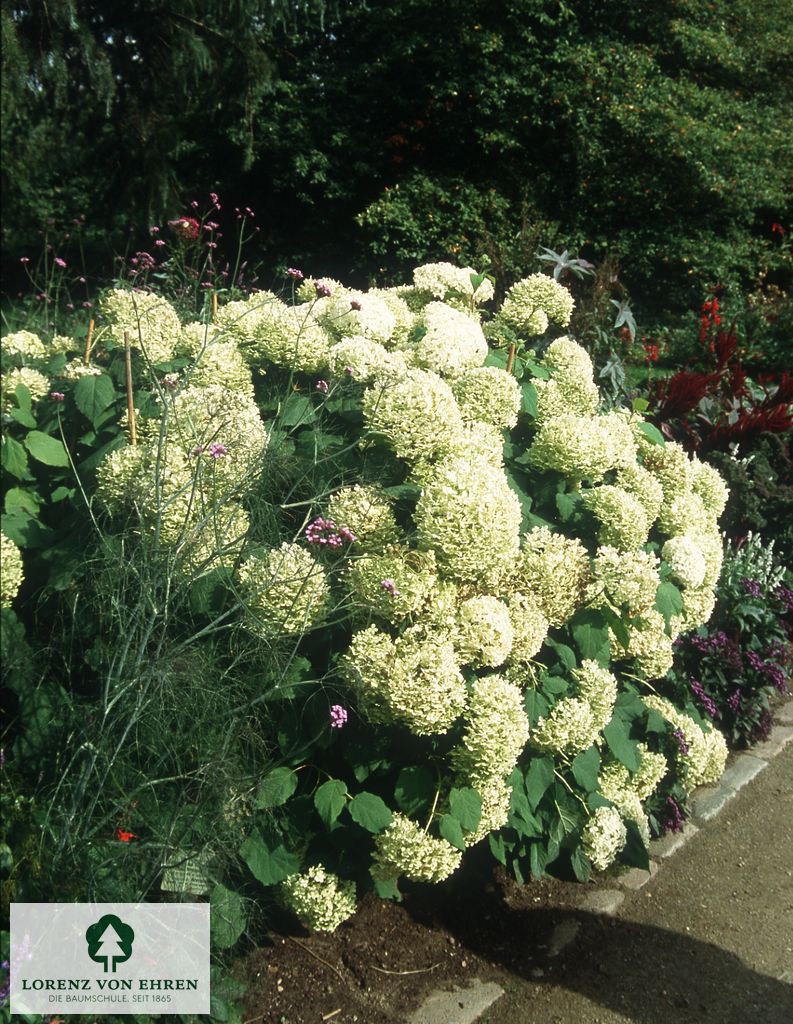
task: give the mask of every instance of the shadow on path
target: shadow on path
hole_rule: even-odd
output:
[[[581,911],[552,909],[515,909],[495,899],[488,914],[471,914],[462,902],[407,907],[412,916],[426,924],[442,924],[452,932],[464,946],[495,966],[502,968],[535,985],[554,986],[583,995],[592,1002],[643,1024],[793,1024],[793,985],[753,971],[734,954],[709,943],[662,928]],[[575,940],[556,957],[549,956],[548,946],[555,931],[577,932]],[[567,1019],[553,1015],[546,1000],[536,1019],[527,1003],[524,1017],[505,1014],[505,1021],[551,1021]],[[501,1020],[497,1006],[491,1019]]]

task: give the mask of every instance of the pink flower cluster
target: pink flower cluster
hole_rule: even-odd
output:
[[[336,524],[331,520],[322,517],[318,517],[306,527],[305,536],[308,543],[337,549],[347,544],[353,543],[356,539],[354,534],[346,527],[337,528]]]
[[[341,729],[346,723],[348,719],[348,712],[343,706],[336,704],[331,707],[330,712],[330,727],[332,728]]]

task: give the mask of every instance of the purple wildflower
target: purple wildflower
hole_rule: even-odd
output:
[[[218,442],[214,442],[208,446],[208,452],[213,459],[217,459],[226,457],[228,453],[228,449],[225,444]]]
[[[48,396],[54,401],[59,402],[63,402],[65,399],[65,394],[58,391],[51,391]]]
[[[351,300],[350,303],[351,310],[358,311],[362,310],[362,306],[360,302],[356,300]]]
[[[306,527],[305,535],[308,543],[335,549],[341,548],[344,544],[354,542],[356,536],[346,527],[338,528],[333,520],[318,517]]]
[[[684,820],[680,807],[672,797],[667,797],[666,804],[667,814],[663,823],[664,831],[678,833],[683,830]]]
[[[380,587],[393,597],[399,596],[400,592],[397,588],[393,579],[388,578],[381,580]]]
[[[779,584],[774,592],[775,596],[783,603],[787,612],[793,612],[793,591],[784,584]]]
[[[54,264],[60,268],[65,269],[67,265],[65,260],[60,257],[54,257]]]
[[[740,690],[736,689],[729,697],[727,703],[730,709],[733,713],[737,713],[742,703],[742,696]]]
[[[745,656],[751,667],[758,671],[763,671],[765,666],[764,662],[761,656],[754,651],[748,651]]]
[[[712,718],[719,717],[719,713],[715,703],[705,691],[701,683],[692,677],[689,682],[690,689],[696,696],[708,715]]]
[[[348,712],[343,706],[336,704],[330,708],[330,728],[341,729],[345,725],[348,719]]]
[[[741,580],[741,584],[746,592],[753,597],[762,597],[763,591],[762,584],[758,581],[744,577]]]
[[[315,284],[315,289],[317,298],[330,297],[332,293],[330,288],[324,281],[317,281]]]
[[[315,384],[315,390],[325,394],[329,393],[329,385],[327,381],[323,380],[318,380]]]
[[[677,729],[672,734],[678,745],[681,754],[684,756],[688,754],[690,749],[682,730]]]

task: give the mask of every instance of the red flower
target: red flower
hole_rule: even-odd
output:
[[[785,233],[786,233],[784,228],[781,224],[774,222],[771,227],[771,233],[777,234],[781,237],[784,237]]]
[[[659,357],[659,346],[655,343],[644,343],[645,355],[645,361],[649,363],[657,361]]]
[[[120,827],[116,829],[116,837],[120,842],[129,843],[133,839],[138,838],[135,833],[126,829]]]
[[[200,223],[195,217],[186,216],[167,222],[178,236],[186,240],[193,241],[198,238],[200,231]]]

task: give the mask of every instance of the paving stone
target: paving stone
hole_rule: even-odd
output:
[[[581,904],[581,909],[601,914],[612,915],[616,912],[625,899],[625,894],[617,890],[605,889],[591,892],[584,899]]]
[[[750,754],[740,754],[730,767],[726,769],[719,781],[719,787],[725,787],[735,791],[739,790],[767,766],[767,761]]]
[[[451,991],[437,991],[430,995],[418,1010],[409,1018],[410,1024],[473,1024],[484,1011],[503,995],[503,989],[495,983],[484,983],[476,979],[468,988],[455,988]]]
[[[565,919],[558,924],[554,929],[549,939],[548,952],[548,957],[553,958],[559,955],[576,937],[580,929],[581,925],[580,921],[572,919]]]
[[[781,752],[793,738],[793,726],[780,725],[773,728],[767,740],[760,744],[752,748],[752,755],[756,757],[768,760]]]
[[[790,698],[779,707],[775,713],[775,720],[780,723],[793,725],[793,698]]]
[[[658,839],[652,840],[648,851],[652,857],[663,859],[670,856],[683,847],[699,830],[693,822],[686,822],[681,832],[674,833],[670,832]]]
[[[637,890],[643,887],[657,872],[658,866],[655,862],[650,860],[649,870],[634,868],[619,876],[618,881],[622,887],[631,890]]]
[[[708,821],[721,811],[725,804],[736,795],[735,790],[725,787],[700,787],[696,792],[691,801],[691,811],[694,818],[700,821]]]

